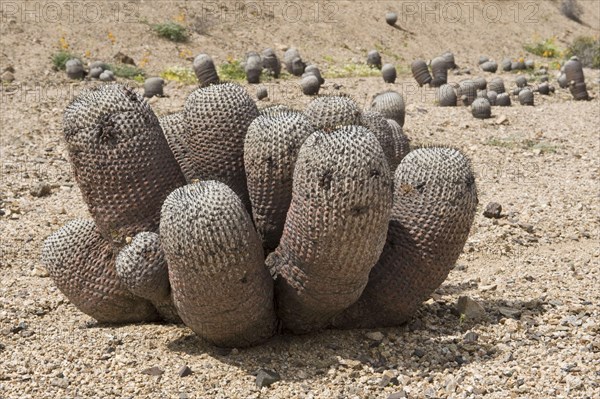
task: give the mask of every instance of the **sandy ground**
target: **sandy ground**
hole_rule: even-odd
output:
[[[62,109],[89,82],[73,83],[51,69],[49,58],[61,34],[66,34],[72,48],[93,51],[91,56],[109,60],[117,49],[107,48],[105,36],[109,28],[118,39],[117,43],[138,61],[146,47],[153,49],[147,69],[157,74],[165,66],[189,61],[177,58],[176,45],[165,41],[151,43],[146,25],[63,23],[46,34],[48,21],[28,22],[16,17],[14,22],[2,20],[2,66],[14,65],[16,82],[2,86],[0,151],[2,168],[0,184],[0,398],[395,398],[549,398],[600,398],[600,272],[598,175],[599,171],[599,71],[585,70],[595,100],[575,103],[565,89],[551,96],[536,96],[534,106],[493,107],[494,118],[483,121],[474,119],[467,108],[438,108],[433,89],[418,89],[409,75],[401,75],[396,85],[387,85],[379,78],[328,79],[322,93],[350,93],[365,107],[376,92],[390,87],[403,93],[407,103],[406,133],[414,143],[447,143],[462,149],[473,161],[481,203],[464,252],[446,282],[405,326],[380,330],[326,331],[305,336],[279,336],[263,345],[248,349],[221,350],[205,344],[183,325],[155,324],[117,326],[99,325],[72,306],[56,288],[38,262],[42,239],[71,219],[89,216],[72,177],[62,136]],[[282,28],[277,18],[249,28],[250,22],[212,24],[209,37],[195,34],[186,46],[193,54],[206,49],[218,59],[263,46],[297,45],[308,58],[320,64],[325,47],[338,65],[360,58],[379,39],[405,68],[414,57],[429,57],[451,47],[459,64],[470,67],[477,76],[476,60],[481,53],[496,57],[517,53],[531,36],[573,35],[594,31],[557,16],[556,2],[538,2],[540,21],[536,24],[503,23],[504,28],[477,20],[470,27],[465,23],[448,25],[456,30],[452,35],[433,37],[441,27],[432,27],[428,36],[425,24],[407,26],[418,40],[398,30],[385,32],[382,15],[391,3],[322,3],[338,6],[337,26],[311,21]],[[170,82],[164,90],[169,97],[149,100],[158,115],[179,111],[193,87]],[[311,100],[300,94],[296,81],[266,83],[272,102],[283,102],[301,108]],[[155,13],[140,2],[129,2],[152,21],[177,16],[183,9],[188,21],[200,3],[160,3]],[[460,318],[454,308],[459,296],[468,296],[484,306],[487,316],[480,321]],[[282,379],[269,387],[257,388],[254,375],[258,369],[276,369]],[[502,204],[503,219],[483,218],[483,209],[491,201]],[[598,9],[584,1],[586,23],[598,28]],[[39,198],[32,195],[39,183],[50,185],[50,194]],[[177,370],[187,364],[193,374],[181,378]],[[508,89],[514,85],[515,74],[503,74]],[[160,376],[142,373],[150,367],[160,368]],[[391,33],[406,38],[406,46],[390,37]],[[515,1],[494,3],[507,10]],[[502,114],[508,122],[495,123]],[[345,40],[351,49],[338,47]],[[450,82],[465,78],[451,75]],[[223,34],[231,30],[233,40]]]

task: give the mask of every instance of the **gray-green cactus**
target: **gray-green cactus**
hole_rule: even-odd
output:
[[[411,151],[402,161],[395,173],[394,182],[394,202],[385,245],[383,252],[369,276],[369,282],[359,300],[334,319],[333,326],[345,328],[369,328],[398,325],[406,321],[413,315],[417,308],[445,279],[457,260],[466,241],[475,213],[478,202],[474,176],[468,159],[456,149],[441,147],[428,147]]]
[[[231,187],[247,206],[250,210],[243,159],[244,139],[250,124],[258,115],[258,110],[255,103],[243,87],[232,83],[224,83],[197,89],[189,95],[185,103],[183,112],[184,124],[184,141],[189,148],[190,158],[194,165],[195,174],[193,178],[201,180],[216,180],[221,181]]]
[[[405,118],[405,103],[402,94],[392,90],[388,90],[377,94],[374,96],[370,106],[371,110],[378,111],[387,119],[393,119],[402,127],[404,126]]]
[[[181,322],[173,305],[168,274],[168,269],[164,254],[161,248],[159,234],[150,232],[137,233],[130,243],[123,248],[116,257],[115,269],[118,276],[128,291],[151,302],[156,308],[163,319],[174,322]]]
[[[424,84],[429,84],[432,80],[427,64],[422,60],[416,60],[411,63],[411,71],[413,76],[421,88]]]
[[[100,322],[120,323],[157,320],[158,316],[155,309],[150,302],[140,297],[133,295],[119,278],[115,269],[115,256],[112,244],[101,235],[94,222],[90,220],[73,220],[48,237],[44,243],[41,255],[41,260],[57,287],[77,308]]]
[[[67,108],[64,115],[64,135],[74,175],[90,212],[99,230],[106,239],[122,246],[126,237],[132,237],[141,231],[157,231],[160,218],[160,209],[165,198],[171,191],[185,183],[185,179],[165,139],[157,117],[145,101],[133,89],[117,84],[108,84],[84,90]]]
[[[382,76],[383,80],[387,83],[394,83],[396,80],[396,75],[397,75],[395,66],[392,64],[384,64],[382,68]]]
[[[270,252],[276,248],[281,237],[287,213],[292,197],[292,187],[294,168],[300,147],[306,139],[315,129],[306,116],[299,111],[283,110],[274,114],[258,116],[249,126],[244,145],[244,161],[249,193],[252,206],[252,215],[258,233],[262,240],[263,246],[266,252]]]
[[[185,127],[182,112],[166,115],[159,118],[159,123],[170,148],[188,183],[192,181],[197,174],[194,169],[194,165],[189,154],[189,149],[184,140],[184,131]]]
[[[186,325],[203,338],[218,346],[247,346],[263,341],[274,334],[276,323],[273,298],[273,283],[264,264],[264,256],[260,239],[253,227],[251,219],[239,197],[225,184],[215,181],[204,181],[179,188],[169,195],[162,208],[160,231],[162,245],[168,264],[174,303],[179,315]]]
[[[193,69],[201,87],[205,87],[214,84],[219,83],[219,79],[214,63],[212,59],[209,55],[205,54],[200,54],[194,59],[193,64]]]
[[[457,96],[455,90],[451,85],[446,84],[439,87],[436,92],[437,96],[437,99],[439,106],[444,107],[457,106]]]
[[[487,98],[478,98],[473,101],[471,107],[473,116],[478,119],[486,119],[491,117],[491,105]]]
[[[339,126],[356,125],[360,125],[361,111],[356,102],[350,96],[342,95],[337,96],[319,96],[309,103],[304,112],[311,123],[316,129],[323,130],[329,130],[334,129]]]
[[[324,327],[334,315],[342,311],[358,299],[367,282],[369,272],[377,260],[384,244],[392,198],[392,188],[390,172],[381,147],[375,136],[363,127],[347,126],[332,132],[317,131],[308,138],[301,148],[294,172],[292,200],[279,246],[267,259],[267,265],[276,279],[276,292],[278,315],[285,328],[297,332],[305,332]]]

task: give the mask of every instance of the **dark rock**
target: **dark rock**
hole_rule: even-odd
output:
[[[486,317],[486,312],[484,308],[481,304],[467,296],[460,296],[457,302],[456,308],[459,313],[469,319],[477,320],[482,319]]]
[[[487,218],[493,218],[497,219],[501,217],[502,207],[500,204],[493,202],[489,202],[491,203],[488,203],[483,213],[483,216]]]
[[[136,65],[133,59],[129,56],[124,54],[119,51],[116,55],[115,53],[114,59],[118,62],[122,63],[123,64],[127,64],[135,66]]]
[[[180,367],[177,372],[180,378],[181,376],[182,378],[190,375],[193,373],[191,369],[186,365],[184,365]]]
[[[276,372],[272,370],[260,369],[256,376],[256,385],[259,387],[264,387],[269,386],[281,379],[280,375]]]
[[[422,349],[418,348],[417,348],[413,351],[412,356],[415,356],[421,358],[425,355],[425,353]]]
[[[470,343],[476,342],[478,340],[479,336],[477,333],[471,331],[467,333],[466,333],[463,339],[464,339],[465,342]]]
[[[502,315],[508,318],[512,318],[516,319],[520,318],[521,314],[522,313],[520,309],[513,308],[505,306],[501,306],[497,309]]]
[[[18,333],[27,329],[28,327],[27,323],[23,322],[21,322],[16,326],[11,328],[10,331],[10,332],[14,334]]]
[[[393,393],[388,396],[387,399],[403,399],[407,397],[406,393],[403,389],[402,391]]]

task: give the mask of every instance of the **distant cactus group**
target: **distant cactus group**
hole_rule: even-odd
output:
[[[45,241],[41,258],[59,289],[82,311],[99,321],[113,323],[165,320],[184,323],[208,342],[225,347],[254,345],[268,339],[280,329],[300,333],[326,328],[380,327],[402,324],[445,278],[463,248],[473,219],[477,198],[473,172],[466,157],[459,150],[443,147],[426,147],[411,151],[402,129],[405,114],[402,96],[389,91],[375,97],[371,109],[363,112],[349,96],[317,96],[303,113],[280,105],[260,111],[241,85],[222,83],[196,89],[187,99],[182,113],[157,118],[139,93],[116,83],[85,90],[65,109],[64,132],[75,177],[93,219],[69,222]]]

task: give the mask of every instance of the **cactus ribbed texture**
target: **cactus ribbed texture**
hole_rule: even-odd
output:
[[[478,60],[478,65],[482,65],[483,64],[490,61],[489,58],[490,57],[484,56],[480,56]]]
[[[184,140],[190,151],[190,158],[194,164],[194,170],[197,174],[193,177],[202,181],[207,180],[218,180],[230,186],[250,210],[243,160],[244,140],[249,125],[258,115],[258,110],[255,103],[243,87],[233,83],[223,83],[196,90],[189,95],[185,103],[183,112],[184,122]]]
[[[403,97],[401,94],[395,91],[390,90],[379,93],[374,96],[369,109],[380,112],[386,119],[394,119],[400,126],[404,127],[405,117],[405,105]]]
[[[377,260],[384,244],[392,198],[392,185],[390,172],[381,147],[375,136],[364,127],[356,126],[345,126],[333,132],[316,131],[306,140],[300,151],[294,173],[292,201],[287,217],[280,245],[267,259],[266,263],[276,279],[276,291],[278,314],[285,328],[300,333],[320,328],[326,325],[331,318],[357,300],[367,283],[369,272]]]
[[[577,57],[572,57],[564,66],[564,71],[569,89],[575,100],[588,100],[589,98],[585,81],[582,64]]]
[[[166,115],[159,118],[159,122],[168,144],[188,183],[192,180],[195,174],[194,169],[194,165],[190,158],[189,150],[184,141],[184,124],[182,112]]]
[[[436,92],[438,104],[443,107],[457,106],[457,96],[454,88],[450,84],[446,84],[439,87]]]
[[[458,67],[455,62],[455,58],[453,53],[448,51],[444,53],[440,56],[446,60],[447,67],[450,69],[457,69]]]
[[[149,300],[156,308],[161,316],[168,321],[180,322],[172,301],[169,281],[167,264],[162,250],[160,246],[159,234],[148,232],[137,233],[130,244],[126,245],[117,255],[115,267],[118,276],[130,292],[142,298]]]
[[[100,322],[117,323],[149,321],[157,319],[157,314],[151,303],[132,294],[118,277],[115,268],[115,256],[111,243],[103,238],[97,229],[94,222],[90,220],[72,220],[47,238],[44,243],[41,256],[42,261],[54,282],[63,294],[80,310]]]
[[[410,139],[404,134],[403,129],[397,122],[391,119],[387,119],[387,121],[390,126],[392,130],[392,139],[394,146],[394,161],[390,165],[390,170],[392,174],[395,170],[403,158],[409,153],[410,149]]]
[[[273,295],[273,282],[263,262],[264,257],[260,239],[253,226],[251,219],[237,195],[225,184],[215,181],[204,181],[199,183],[181,187],[168,196],[162,208],[160,230],[161,242],[168,264],[174,304],[183,322],[200,336],[215,345],[225,347],[242,347],[258,343],[272,336],[275,330],[275,317]]]
[[[394,141],[392,136],[393,132],[391,127],[382,114],[376,111],[368,110],[361,115],[361,120],[360,124],[368,129],[372,133],[373,133],[378,140],[383,150],[386,159],[391,170],[395,169],[395,168],[400,161],[395,156]]]
[[[511,101],[510,97],[508,93],[499,93],[496,99],[496,105],[499,106],[511,106]]]
[[[262,60],[263,66],[268,73],[275,78],[279,78],[281,70],[281,63],[276,54],[274,50],[270,48],[266,48],[262,53]]]
[[[287,212],[292,198],[292,181],[295,163],[301,146],[314,129],[312,125],[303,113],[295,111],[282,111],[276,114],[257,117],[249,127],[244,146],[244,159],[249,193],[252,206],[252,215],[258,233],[262,240],[263,246],[266,252],[270,252],[277,247],[282,234]]]
[[[374,68],[381,69],[382,67],[382,60],[380,55],[378,51],[376,50],[370,50],[367,55],[367,65]]]
[[[486,90],[487,88],[487,82],[485,78],[481,77],[476,77],[472,79],[478,91],[479,90]]]
[[[219,83],[219,79],[214,63],[212,59],[209,55],[205,54],[200,54],[194,59],[193,64],[193,69],[201,87],[206,87],[212,84]]]
[[[492,106],[496,105],[496,102],[498,94],[494,91],[490,90],[488,91],[487,92],[487,98],[489,102]]]
[[[475,118],[480,119],[486,119],[491,117],[491,106],[489,101],[485,98],[478,98],[473,101],[471,106],[472,110],[472,114]]]
[[[396,80],[397,75],[395,66],[392,64],[385,64],[382,68],[382,74],[383,80],[387,83],[394,83]]]
[[[459,83],[458,94],[464,106],[470,106],[475,99],[477,95],[477,87],[475,83],[471,80],[464,80]]]
[[[271,116],[278,115],[281,113],[286,113],[292,111],[296,112],[295,111],[295,110],[283,104],[274,104],[276,105],[271,105],[264,108],[260,110],[259,115],[264,116]]]
[[[411,67],[412,74],[415,79],[419,85],[421,87],[431,82],[432,78],[429,71],[427,64],[422,60],[416,60],[412,62]]]
[[[521,75],[519,75],[515,80],[515,85],[516,83],[517,87],[522,88],[526,86],[527,86],[527,79],[525,76]]]
[[[431,69],[433,77],[432,81],[429,83],[433,87],[439,87],[442,85],[447,83],[447,77],[448,65],[446,59],[442,57],[435,57],[431,62]]]
[[[550,87],[548,83],[546,82],[544,82],[540,84],[537,89],[540,94],[545,95],[549,95],[550,91]]]
[[[340,95],[334,96],[328,95],[326,96],[319,96],[309,103],[304,112],[315,129],[322,130],[333,130],[340,126],[353,125],[360,125],[361,111],[356,102],[351,97],[344,95]]]
[[[476,207],[478,202],[474,176],[467,158],[456,149],[441,147],[429,147],[411,151],[402,161],[395,173],[394,203],[385,246],[381,256],[369,276],[369,282],[360,299],[332,322],[336,327],[351,328],[369,328],[398,325],[408,320],[420,305],[445,279],[462,251],[475,215]]]
[[[262,62],[261,58],[259,54],[254,52],[250,52],[247,56],[244,69],[247,77],[247,82],[251,84],[256,84],[260,82],[260,78],[262,70]]]
[[[491,79],[488,85],[488,89],[497,93],[500,94],[505,92],[505,87],[503,79],[499,77],[498,77]]]
[[[157,118],[147,103],[133,89],[117,84],[107,84],[84,90],[66,109],[64,115],[64,134],[74,175],[85,201],[98,229],[105,238],[118,246],[124,243],[124,239],[143,231],[157,231],[161,206],[168,193],[185,183],[185,179],[165,138]]]
[[[511,60],[507,58],[508,59],[503,59],[503,61],[501,63],[502,70],[505,72],[507,72],[511,71],[512,67],[512,62]]]
[[[304,72],[305,67],[305,63],[301,59],[299,51],[295,48],[289,48],[284,54],[284,61],[286,69],[288,72],[296,76],[301,76]]]
[[[534,93],[529,89],[524,89],[519,92],[518,97],[520,104],[523,105],[533,106],[534,104]]]

